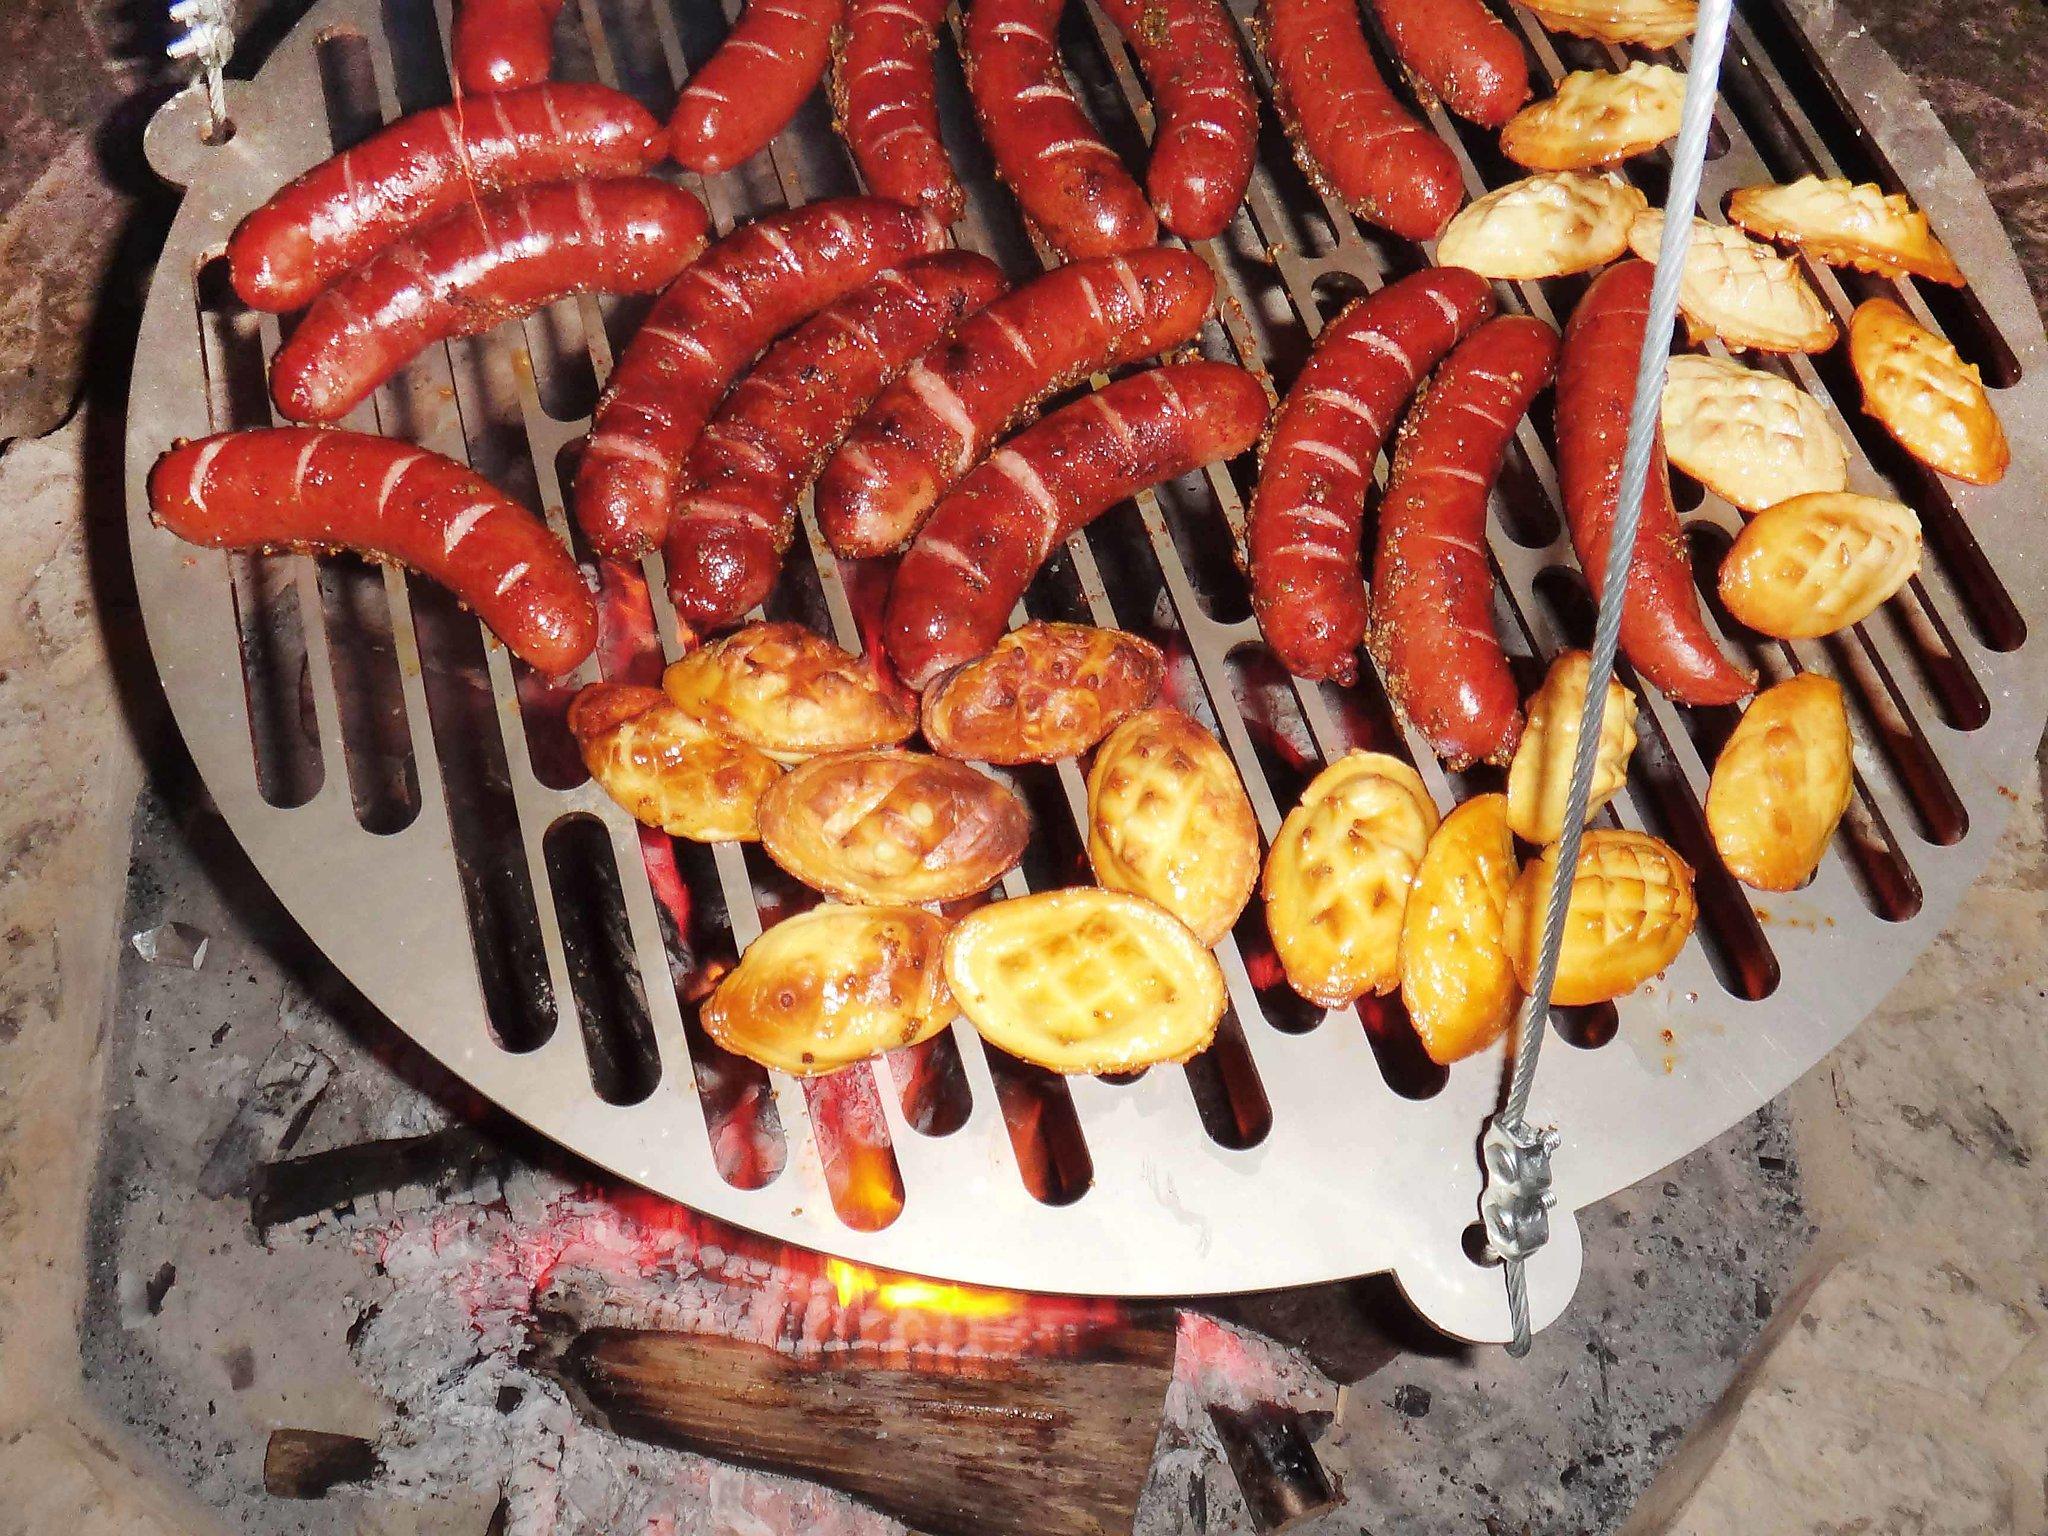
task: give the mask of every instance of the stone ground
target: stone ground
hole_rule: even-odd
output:
[[[156,720],[118,559],[121,338],[133,297],[120,288],[122,242],[145,252],[163,209],[117,155],[150,101],[154,7],[129,0],[13,0],[0,15],[0,352],[0,501],[0,995],[0,1534],[212,1531],[213,1515],[156,1473],[147,1451],[110,1430],[79,1389],[80,1242],[99,1096],[129,826]],[[1783,1099],[1817,1242],[1719,1408],[1682,1441],[1621,1529],[1633,1536],[1770,1532],[2048,1533],[2048,1194],[2037,1158],[2048,1143],[2048,1094],[2036,1040],[2048,969],[2048,833],[2039,781],[2027,787],[2002,853],[1953,926],[1876,1016]],[[2048,292],[2048,182],[2040,60],[2048,50],[2048,13],[1992,0],[1929,7],[1882,0],[1852,8],[1914,73],[1979,169],[2027,264],[2038,299]],[[1404,1422],[1458,1410],[1461,1376],[1441,1362],[1402,1362],[1353,1394],[1338,1433],[1350,1444],[1398,1444]],[[1473,1477],[1568,1478],[1572,1466],[1516,1465],[1516,1448],[1476,1415],[1469,1423]],[[1556,1359],[1562,1335],[1540,1342],[1530,1369],[1554,1371],[1560,1397],[1582,1391],[1583,1361]],[[1436,1501],[1428,1469],[1398,1468],[1389,1503]],[[1537,1515],[1492,1530],[1545,1529]]]

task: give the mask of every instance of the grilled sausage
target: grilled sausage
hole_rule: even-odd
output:
[[[667,584],[679,616],[700,630],[729,626],[766,597],[794,532],[795,504],[841,435],[890,378],[1007,286],[997,266],[980,255],[946,252],[879,275],[773,345],[710,420],[687,460],[666,546]]]
[[[658,124],[636,101],[602,85],[560,82],[464,99],[398,120],[361,143],[307,171],[247,216],[233,233],[226,252],[237,296],[253,308],[281,312],[303,307],[335,278],[405,232],[482,193],[566,177],[636,175],[660,161],[666,146]]]
[[[1487,496],[1517,422],[1554,375],[1559,341],[1551,326],[1526,316],[1493,319],[1459,345],[1429,383],[1399,436],[1388,491],[1381,505],[1372,585],[1370,648],[1385,677],[1392,701],[1453,770],[1481,760],[1505,764],[1522,732],[1518,689],[1492,625],[1492,580],[1486,553]]]
[[[1452,112],[1468,120],[1493,128],[1501,127],[1531,95],[1526,56],[1519,40],[1482,0],[1372,0],[1387,38],[1400,62]]]
[[[946,231],[930,215],[877,199],[850,198],[821,202],[759,220],[718,241],[667,289],[620,359],[601,399],[575,481],[574,504],[579,525],[601,555],[635,559],[661,541],[667,530],[677,476],[685,456],[731,381],[773,338],[882,270],[943,247]]]
[[[1353,0],[1265,0],[1265,41],[1278,104],[1304,170],[1363,218],[1411,241],[1435,237],[1464,199],[1464,187],[1456,159],[1448,147],[1399,103],[1378,73]]]
[[[1219,0],[1104,0],[1103,8],[1131,45],[1152,94],[1158,124],[1145,181],[1150,202],[1167,229],[1188,240],[1211,239],[1222,232],[1243,198],[1257,149],[1257,99],[1228,15]]]
[[[457,81],[463,93],[479,95],[538,84],[547,80],[552,68],[554,24],[565,0],[455,0],[451,51]]]
[[[1068,259],[1137,251],[1156,242],[1159,224],[1142,191],[1084,113],[1067,82],[1055,36],[1066,0],[975,0],[968,10],[965,52],[968,80],[978,119],[999,175],[1046,237]]]
[[[750,0],[741,17],[711,59],[695,72],[682,92],[670,120],[671,154],[686,168],[706,174],[730,169],[759,152],[785,127],[822,77],[845,0]]]
[[[334,429],[283,428],[228,433],[180,443],[157,461],[148,480],[152,515],[158,525],[196,544],[231,549],[349,550],[375,560],[395,562],[445,585],[519,657],[550,676],[573,670],[591,653],[597,627],[594,601],[567,549],[539,519],[463,465],[400,441]]]
[[[1055,412],[1019,435],[960,483],[938,507],[897,569],[885,612],[884,634],[888,653],[905,680],[919,688],[946,670],[987,652],[1007,629],[1010,612],[1054,548],[1105,510],[1149,486],[1250,448],[1265,422],[1267,393],[1255,376],[1230,365],[1200,361],[1163,366],[1119,381]]]
[[[1079,262],[1052,270],[993,302],[887,388],[855,427],[819,479],[817,505],[823,531],[836,553],[853,558],[884,554],[907,543],[943,494],[977,463],[990,445],[1046,397],[1076,385],[1094,372],[1149,356],[1195,335],[1213,299],[1214,277],[1204,262],[1184,252],[1156,248],[1124,257]]]
[[[1607,269],[1589,286],[1567,324],[1559,374],[1557,400],[1558,473],[1574,549],[1596,600],[1604,582],[1608,544],[1617,505],[1639,354],[1644,341],[1654,267],[1634,259]],[[1698,705],[1731,703],[1752,692],[1752,681],[1720,652],[1700,613],[1690,559],[1671,496],[1660,429],[1657,436],[1645,490],[1620,633],[1621,650],[1643,677],[1680,703]]]
[[[644,293],[663,287],[703,250],[707,214],[690,193],[650,177],[599,181],[577,180],[509,190],[466,203],[382,250],[318,297],[273,359],[272,395],[283,415],[298,421],[332,421],[344,416],[424,348],[450,337],[476,334],[576,292]]]
[[[1357,676],[1357,648],[1366,631],[1367,608],[1359,561],[1364,502],[1378,452],[1399,408],[1438,359],[1493,310],[1493,293],[1485,280],[1461,268],[1437,268],[1413,275],[1352,303],[1320,333],[1312,354],[1281,405],[1264,450],[1249,520],[1248,549],[1255,612],[1278,659],[1298,676],[1351,682]]]
[[[926,209],[949,224],[960,218],[966,201],[940,136],[932,55],[949,0],[850,0],[836,51],[832,77],[834,120],[846,139],[869,190],[879,196]]]

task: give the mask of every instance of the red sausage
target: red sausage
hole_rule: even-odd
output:
[[[1370,647],[1396,706],[1453,770],[1481,760],[1503,764],[1511,757],[1522,728],[1518,689],[1492,625],[1492,579],[1486,552],[1487,498],[1518,420],[1554,376],[1559,342],[1553,327],[1528,317],[1510,315],[1483,325],[1455,349],[1426,387],[1398,439],[1389,487],[1381,506],[1371,599]]]
[[[1519,40],[1482,0],[1372,0],[1389,41],[1400,62],[1454,114],[1485,126],[1500,127],[1530,96],[1527,59]]]
[[[148,481],[152,516],[161,527],[196,544],[235,549],[347,550],[420,573],[450,589],[519,657],[550,676],[572,671],[591,653],[597,630],[595,603],[567,549],[538,518],[461,464],[399,441],[333,429],[287,428],[227,433],[180,443],[156,462]]]
[[[565,0],[455,0],[451,52],[457,81],[463,93],[484,94],[538,84],[548,79],[552,65],[554,24]]]
[[[1647,327],[1654,267],[1633,259],[1608,269],[1589,286],[1567,324],[1559,374],[1556,417],[1559,479],[1575,552],[1596,601],[1603,585],[1609,537],[1618,500],[1638,360]],[[1645,489],[1620,632],[1620,648],[1641,675],[1677,702],[1694,705],[1728,704],[1750,694],[1754,683],[1722,654],[1701,617],[1689,554],[1671,497],[1665,455],[1659,429]]]
[[[1452,151],[1397,101],[1379,74],[1364,35],[1355,0],[1265,0],[1265,39],[1279,106],[1305,171],[1361,217],[1412,241],[1436,237],[1464,199],[1464,186]]]
[[[975,109],[997,171],[1050,242],[1069,259],[1137,251],[1156,242],[1159,224],[1143,193],[1083,111],[1066,80],[1056,38],[1065,0],[974,0],[968,10],[965,59]]]
[[[1484,280],[1464,269],[1446,267],[1417,273],[1354,302],[1323,330],[1308,361],[1280,407],[1264,450],[1249,520],[1248,549],[1255,612],[1278,659],[1298,676],[1351,682],[1357,677],[1357,648],[1366,631],[1367,610],[1359,556],[1365,499],[1376,457],[1399,409],[1431,367],[1494,309],[1492,290]]]
[[[273,359],[272,395],[283,415],[299,421],[332,421],[345,415],[427,346],[454,336],[476,334],[576,292],[637,293],[662,288],[703,250],[707,217],[701,204],[686,191],[649,177],[599,181],[575,180],[504,191],[460,206],[382,250],[318,297]]]
[[[943,248],[946,231],[931,215],[877,199],[834,199],[763,218],[715,244],[668,288],[621,357],[601,399],[575,481],[574,506],[579,524],[600,554],[636,559],[662,540],[668,527],[679,468],[729,384],[772,339],[884,269]]]
[[[1200,360],[1157,368],[1116,382],[1052,414],[1019,435],[960,483],[938,507],[897,569],[885,612],[885,644],[903,679],[920,688],[942,672],[988,651],[1007,629],[1011,611],[1053,550],[1099,514],[1151,485],[1250,449],[1265,422],[1269,401],[1258,378],[1234,366]]]
[[[955,250],[882,273],[773,345],[724,401],[686,460],[682,482],[690,488],[678,499],[666,543],[667,585],[680,617],[700,631],[731,625],[766,597],[794,532],[796,502],[844,431],[891,378],[1007,286],[999,269],[983,256]]]
[[[1257,99],[1228,15],[1219,0],[1104,0],[1103,8],[1131,45],[1151,90],[1159,123],[1145,180],[1152,205],[1167,228],[1189,241],[1220,235],[1243,198],[1257,149]]]
[[[1100,371],[1158,353],[1195,335],[1215,294],[1213,273],[1200,258],[1174,249],[1152,249],[1124,257],[1101,258],[1056,268],[991,303],[887,388],[854,428],[819,478],[817,506],[822,529],[835,552],[853,558],[889,553],[908,541],[943,495],[980,460],[991,444],[1045,399]]]
[[[484,192],[567,177],[635,175],[660,162],[666,146],[656,121],[632,99],[599,84],[557,83],[469,98],[400,119],[358,145],[312,168],[242,220],[226,250],[235,292],[253,308],[283,312],[304,306],[334,279],[407,231]]]
[[[965,199],[940,135],[932,55],[949,0],[849,0],[835,60],[832,83],[835,122],[846,139],[869,190],[878,196],[927,209],[949,224],[961,218]]]
[[[706,174],[730,169],[759,152],[785,127],[822,77],[830,55],[831,38],[845,0],[750,0],[741,17],[711,59],[693,75],[682,92],[670,120],[671,154],[686,168]]]

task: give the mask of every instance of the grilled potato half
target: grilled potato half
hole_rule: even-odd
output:
[[[1561,78],[1552,97],[1523,107],[1501,130],[1500,148],[1511,159],[1528,169],[1542,171],[1575,170],[1607,165],[1651,150],[1678,134],[1685,83],[1683,75],[1667,66],[1636,60],[1619,73],[1595,70],[1574,71]]]
[[[1438,262],[1463,267],[1495,279],[1533,280],[1587,271],[1613,260],[1626,250],[1630,226],[1648,204],[1641,190],[1609,173],[1566,171],[1537,174],[1482,195],[1454,216],[1439,239]]]
[[[1691,35],[1697,22],[1697,0],[1544,0],[1528,7],[1550,30],[1612,43],[1633,43],[1653,48],[1667,48]]]
[[[1796,260],[1732,227],[1713,224],[1696,217],[1681,276],[1680,303],[1693,342],[1716,336],[1730,347],[1779,352],[1821,352],[1832,346],[1839,336],[1833,316],[1806,279]],[[1630,229],[1630,249],[1638,256],[1654,264],[1660,253],[1664,222],[1664,212],[1652,208],[1638,217]]]
[[[1761,238],[1793,243],[1812,258],[1829,265],[1849,266],[1894,280],[1909,274],[1947,285],[1961,286],[1967,281],[1942,242],[1934,236],[1926,216],[1902,193],[1885,194],[1874,184],[1807,176],[1789,184],[1754,186],[1736,191],[1728,202],[1729,220]]]
[[[942,755],[1006,765],[1052,761],[1081,755],[1126,717],[1151,704],[1163,684],[1164,660],[1156,645],[1128,633],[1082,625],[1034,621],[1004,636],[989,654],[948,674],[925,691],[921,722],[926,740]]]
[[[1600,828],[1585,832],[1574,873],[1552,999],[1557,1005],[1576,1006],[1605,1002],[1625,995],[1672,964],[1698,919],[1690,867],[1671,847],[1654,837],[1634,831]],[[1559,853],[1555,844],[1525,866],[1514,887],[1508,909],[1508,945],[1519,983],[1525,988],[1533,983]]]
[[[1590,676],[1590,654],[1574,650],[1559,653],[1529,704],[1527,725],[1510,766],[1507,791],[1509,825],[1515,834],[1533,845],[1548,844],[1561,834]],[[1600,737],[1587,813],[1590,819],[1625,785],[1629,762],[1636,745],[1637,700],[1626,686],[1610,678],[1603,710]]]
[[[988,888],[1020,858],[1031,830],[1029,813],[1017,793],[965,764],[901,750],[884,749],[816,757],[787,773],[761,800],[761,841],[770,858],[797,879],[840,900],[871,905],[922,904],[960,899]]]
[[[1399,985],[1402,923],[1413,879],[1438,820],[1437,809],[1413,767],[1386,754],[1354,750],[1320,772],[1282,824],[1266,862],[1262,888],[1270,934],[1289,983],[1301,996],[1326,1007],[1344,1007],[1367,993],[1388,993]]]
[[[658,689],[598,682],[582,688],[570,706],[566,720],[592,778],[636,820],[676,837],[702,842],[758,839],[760,799],[783,772],[773,760],[746,744],[719,736],[674,704]]]
[[[917,907],[868,907],[825,904],[776,924],[754,941],[704,1004],[700,1019],[711,1038],[726,1049],[771,1069],[802,1076],[822,1074],[931,1037],[950,1022],[956,1011],[942,970],[947,921]]]
[[[788,765],[823,753],[892,745],[910,736],[916,724],[912,711],[888,697],[854,656],[800,624],[754,623],[699,648],[667,668],[661,685],[672,701],[713,730],[749,744]]]
[[[1941,473],[1977,485],[1996,484],[2010,464],[2010,448],[1976,365],[1965,363],[1950,342],[1920,325],[1902,306],[1887,298],[1873,298],[1859,305],[1851,319],[1849,345],[1851,363],[1864,394],[1864,406],[1910,454]]]
[[[1759,633],[1782,639],[1815,638],[1831,634],[1860,622],[1895,595],[1919,569],[1923,540],[1919,518],[1908,506],[1882,499],[1845,492],[1810,494],[1778,503],[1748,521],[1721,563],[1717,586],[1732,616]]]
[[[1661,419],[1669,461],[1738,508],[1753,513],[1800,494],[1843,491],[1847,484],[1847,450],[1817,399],[1777,374],[1710,356],[1681,355],[1671,358],[1661,402]]]
[[[1512,1023],[1521,992],[1506,944],[1506,914],[1516,869],[1505,796],[1487,793],[1464,802],[1443,819],[1430,840],[1415,877],[1403,923],[1400,957],[1402,999],[1428,1056],[1445,1065],[1481,1051],[1500,1038]]]
[[[1088,777],[1089,858],[1101,885],[1146,897],[1182,920],[1206,946],[1216,944],[1229,932],[1249,900],[1259,876],[1260,850],[1255,817],[1239,776],[1226,751],[1199,723],[1178,710],[1160,706],[1135,715],[1118,727],[1101,746]]]
[[[959,923],[946,943],[945,976],[960,1009],[988,1042],[1010,1054],[1060,1073],[1113,1073],[1187,1059],[1209,1046],[1227,1001],[1221,968],[1202,942],[1171,914],[1137,895],[1093,888],[1074,888],[1004,900],[981,908]]]
[[[1723,748],[1711,775],[1705,809],[1710,834],[1729,872],[1753,889],[1793,891],[1813,875],[1853,794],[1852,742],[1842,688],[1830,678],[1804,673],[1765,690],[1752,701]]]

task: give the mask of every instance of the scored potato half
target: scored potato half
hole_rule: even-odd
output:
[[[1521,992],[1506,945],[1506,914],[1517,868],[1504,795],[1482,794],[1459,805],[1443,819],[1428,844],[1410,892],[1402,930],[1400,958],[1402,1001],[1430,1059],[1444,1066],[1485,1049],[1501,1037],[1512,1022]]]
[[[673,702],[721,734],[749,743],[786,764],[824,753],[892,745],[907,738],[917,725],[912,711],[887,696],[854,655],[797,623],[763,623],[747,625],[690,653],[666,669],[661,685]]]
[[[1683,74],[1667,66],[1636,60],[1619,73],[1599,70],[1573,71],[1559,80],[1554,96],[1522,108],[1501,130],[1500,147],[1511,160],[1533,171],[1587,170],[1647,152],[1678,134],[1685,84]]]
[[[1262,885],[1269,931],[1290,985],[1302,996],[1326,1007],[1344,1007],[1367,993],[1390,993],[1400,982],[1399,954],[1402,923],[1413,879],[1439,816],[1420,777],[1409,764],[1386,754],[1354,750],[1322,771],[1283,822],[1267,859]]]
[[[1509,824],[1515,835],[1538,846],[1554,841],[1563,829],[1570,782],[1590,676],[1590,656],[1584,651],[1562,651],[1553,661],[1540,688],[1529,702],[1527,725],[1510,766],[1507,793]],[[1622,789],[1636,744],[1637,701],[1629,688],[1610,677],[1604,704],[1598,750],[1587,810],[1589,820]]]
[[[987,1042],[1012,1055],[1059,1073],[1115,1073],[1189,1059],[1210,1045],[1227,998],[1221,968],[1203,943],[1170,913],[1140,897],[1107,889],[1075,888],[1004,900],[978,909],[956,927],[945,945],[945,975],[957,1004]]]
[[[1585,832],[1574,871],[1551,1001],[1562,1006],[1585,1006],[1622,997],[1668,967],[1680,952],[1698,917],[1691,868],[1671,847],[1655,837],[1629,830],[1601,828]],[[1533,984],[1559,851],[1554,844],[1522,869],[1509,902],[1508,945],[1519,983],[1525,988]]]
[[[1722,599],[1735,618],[1760,633],[1779,639],[1819,638],[1859,623],[1900,590],[1919,568],[1923,541],[1918,515],[1901,503],[1847,492],[1799,496],[1765,509],[1746,524],[1722,561],[1717,580]]]
[[[1697,23],[1697,0],[1542,0],[1527,6],[1548,29],[1610,43],[1631,43],[1653,48],[1669,48],[1691,35]]]
[[[777,923],[755,939],[705,1003],[700,1017],[706,1031],[718,1045],[771,1069],[802,1076],[822,1074],[929,1038],[948,1024],[956,1012],[943,970],[943,946],[949,924],[942,918],[917,907],[874,907],[825,904]]]
[[[922,730],[933,749],[947,756],[1005,765],[1053,761],[1080,755],[1128,716],[1152,703],[1164,681],[1164,659],[1156,645],[1128,633],[1082,625],[1034,621],[1004,636],[987,656],[954,670],[925,691],[922,708]]]
[[[1801,494],[1844,491],[1847,484],[1847,450],[1817,399],[1778,375],[1720,358],[1682,354],[1671,359],[1660,406],[1667,455],[1671,463],[1743,511],[1754,512]]]
[[[1629,227],[1648,204],[1643,192],[1610,173],[1563,171],[1532,176],[1484,194],[1455,215],[1439,238],[1437,261],[1445,266],[1459,266],[1496,280],[1533,280],[1587,271],[1615,259],[1627,249]]]
[[[1788,184],[1742,188],[1731,196],[1727,213],[1732,222],[1762,238],[1793,243],[1815,259],[1830,265],[1855,267],[1893,280],[1911,274],[1950,286],[1961,286],[1967,281],[1921,211],[1902,193],[1885,194],[1876,184],[1854,184],[1843,178],[1825,179],[1810,175]]]
[[[1251,897],[1259,876],[1260,852],[1256,820],[1237,770],[1219,743],[1199,723],[1178,710],[1159,706],[1129,718],[1102,743],[1088,777],[1089,857],[1097,879],[1103,886],[1144,896],[1175,915],[1206,944],[1215,945],[1229,932]]]
[[[712,732],[654,688],[598,682],[582,688],[570,706],[566,721],[588,771],[601,788],[636,820],[673,836],[701,842],[750,841],[759,837],[759,802],[783,771],[771,758],[751,747]]]
[[[885,749],[816,757],[787,772],[761,800],[761,841],[775,863],[804,883],[845,901],[874,905],[920,904],[956,900],[984,890],[1020,859],[1030,832],[1030,816],[1016,792],[962,763],[901,750]]]
[[[1711,774],[1705,809],[1709,832],[1728,871],[1751,888],[1775,892],[1795,890],[1813,875],[1853,795],[1852,741],[1842,687],[1831,679],[1806,672],[1769,688],[1751,702],[1723,748]]]
[[[1679,302],[1693,342],[1716,336],[1731,348],[1785,353],[1826,351],[1840,334],[1832,316],[1795,261],[1734,228],[1695,217],[1681,278]],[[1630,230],[1629,243],[1634,254],[1653,263],[1658,259],[1664,227],[1664,212],[1653,208],[1638,216]]]
[[[1965,363],[1949,341],[1920,325],[1903,307],[1888,298],[1873,298],[1860,305],[1851,317],[1849,351],[1852,366],[1863,392],[1864,406],[1909,453],[1937,471],[1972,484],[1993,485],[2002,478],[2010,462],[2010,448],[1975,365]]]

